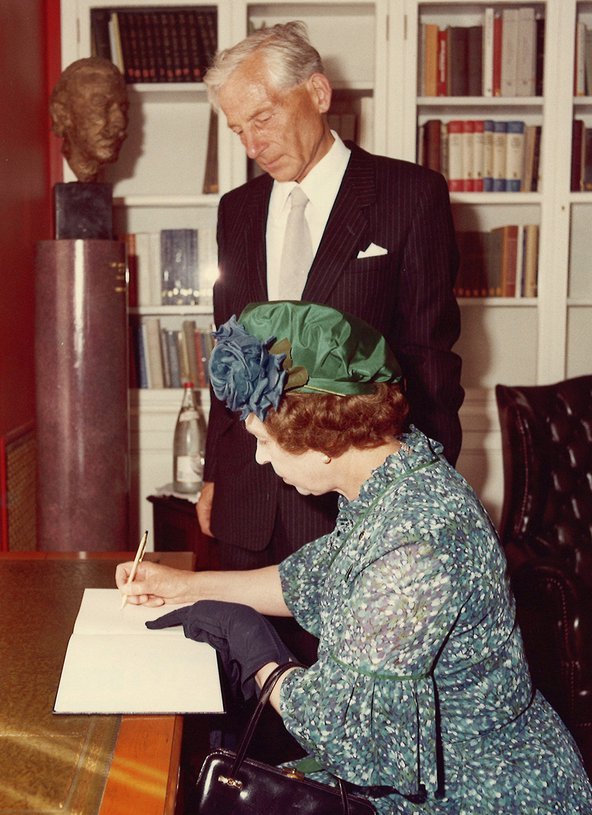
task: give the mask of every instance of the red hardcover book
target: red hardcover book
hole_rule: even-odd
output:
[[[501,96],[502,55],[502,44],[503,24],[502,17],[500,12],[496,12],[494,16],[493,37],[493,96]]]
[[[443,29],[439,29],[438,36],[437,69],[437,96],[448,96],[448,28]]]
[[[424,166],[439,172],[441,171],[441,120],[437,119],[433,119],[425,122],[424,127]]]

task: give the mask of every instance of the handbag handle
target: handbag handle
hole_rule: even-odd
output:
[[[302,664],[297,662],[289,662],[282,665],[278,665],[269,675],[262,687],[257,704],[238,747],[232,771],[233,778],[243,761],[257,725],[265,707],[278,680],[286,671],[296,667],[301,668],[306,667]]]
[[[257,704],[238,747],[235,760],[231,772],[231,777],[235,778],[238,771],[243,761],[257,725],[265,707],[280,677],[287,671],[293,668],[306,668],[303,664],[296,662],[290,662],[278,666],[270,673],[262,687]],[[350,805],[345,784],[342,780],[336,777],[337,785],[341,796],[343,811],[343,815],[350,815]]]

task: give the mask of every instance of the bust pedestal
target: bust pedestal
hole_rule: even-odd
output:
[[[119,241],[86,239],[61,239],[38,242],[36,265],[36,337],[35,341],[38,462],[38,547],[47,550],[106,550],[122,548],[122,542],[128,541],[128,497],[129,487],[126,280],[125,246]]]

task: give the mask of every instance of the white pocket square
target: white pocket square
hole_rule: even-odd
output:
[[[386,249],[377,245],[373,243],[370,243],[366,250],[358,252],[357,259],[380,256],[388,253]]]

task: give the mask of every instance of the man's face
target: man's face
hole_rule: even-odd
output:
[[[331,89],[326,77],[317,73],[300,85],[285,91],[276,90],[270,82],[265,64],[260,54],[255,54],[234,71],[219,93],[220,106],[226,117],[229,128],[239,136],[249,158],[256,160],[260,167],[278,181],[301,181],[311,169],[330,149],[333,139],[322,115],[329,109]]]
[[[71,97],[69,109],[71,122],[67,133],[72,144],[84,155],[94,159],[101,163],[108,163],[116,160],[121,144],[126,136],[127,120],[127,100],[120,88],[110,77],[95,74],[81,78],[78,82],[75,91]]]

